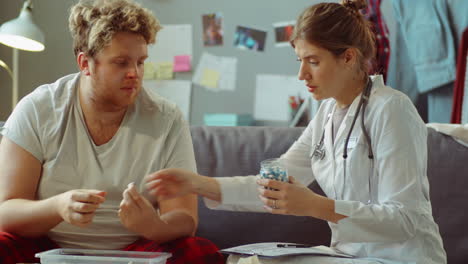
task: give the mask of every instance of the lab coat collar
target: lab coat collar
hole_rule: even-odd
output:
[[[341,139],[347,135],[349,128],[356,113],[356,110],[359,104],[361,97],[360,93],[353,101],[349,108],[347,113],[340,126],[335,137],[335,142],[339,142]],[[372,86],[371,91],[370,98],[372,98],[372,94],[374,94],[377,89],[384,86],[383,77],[380,75],[371,76]],[[332,110],[332,114],[334,114],[336,107],[336,102]],[[332,136],[331,134],[332,132],[330,127],[329,132],[328,138]],[[330,139],[329,146],[334,145]],[[355,127],[356,130],[356,124]]]
[[[371,91],[370,98],[372,98],[372,94],[374,94],[378,88],[385,86],[383,80],[383,76],[381,75],[374,75],[370,76],[372,82],[372,86]],[[353,100],[353,101],[348,111],[347,117],[354,117],[356,110],[357,106],[358,107],[362,92]],[[335,111],[336,105],[335,103],[335,109],[334,107],[333,112]]]

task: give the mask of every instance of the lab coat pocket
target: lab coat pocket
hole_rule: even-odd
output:
[[[348,171],[347,184],[356,189],[352,191],[356,197],[356,200],[363,202],[367,202],[370,198],[369,183],[371,168],[371,162],[368,157],[368,149],[367,144],[360,139],[357,142],[354,148],[350,149],[348,147],[349,156],[348,154],[347,169]]]
[[[353,149],[357,146],[358,142],[358,138],[356,137],[350,137],[348,143],[347,147],[348,151],[352,150]]]

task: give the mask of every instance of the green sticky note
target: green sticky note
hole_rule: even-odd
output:
[[[155,79],[155,67],[153,63],[151,62],[145,62],[144,67],[144,74],[143,79],[148,80]]]
[[[156,79],[160,80],[164,80],[173,79],[174,74],[173,73],[173,63],[171,62],[160,62],[162,63],[158,63],[157,62],[155,76],[156,74]]]

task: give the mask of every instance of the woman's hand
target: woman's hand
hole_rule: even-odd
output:
[[[160,200],[170,199],[188,194],[194,192],[194,182],[199,175],[193,172],[180,169],[164,169],[149,175],[145,179],[146,183],[146,187],[150,195],[155,195]]]
[[[97,190],[88,190],[82,189],[80,190],[72,190],[61,194],[56,197],[56,210],[63,220],[73,225],[81,227],[86,227],[92,222],[95,212],[102,202],[103,203],[105,200],[106,192]]]
[[[124,226],[131,231],[141,235],[147,239],[151,239],[152,235],[151,233],[153,229],[151,227],[156,225],[156,221],[161,221],[158,213],[152,204],[137,191],[133,183],[130,183],[123,193],[123,199],[120,204],[120,208],[118,212],[121,221]]]
[[[302,216],[314,216],[315,198],[318,195],[305,186],[296,181],[292,176],[289,176],[289,182],[284,182],[266,179],[261,179],[257,180],[257,184],[261,186],[257,189],[260,193],[259,197],[262,201],[266,210],[275,214],[280,214]],[[267,187],[272,188],[273,190],[265,188]]]

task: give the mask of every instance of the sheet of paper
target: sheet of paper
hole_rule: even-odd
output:
[[[206,88],[213,91],[231,91],[235,90],[237,69],[237,58],[233,57],[228,57],[216,56],[205,52],[203,53],[195,70],[193,77],[193,82]],[[219,75],[217,87],[212,85],[206,85],[211,83],[207,83],[205,77],[214,77],[214,75],[210,72],[206,73],[206,69],[217,71]]]
[[[158,62],[160,63],[156,63],[155,72],[155,79],[160,80],[168,80],[173,79],[174,76],[173,71],[173,63],[171,62]]]
[[[146,80],[142,83],[145,88],[155,92],[161,96],[176,104],[182,112],[186,120],[189,121],[190,116],[191,102],[192,83],[190,81],[180,80],[168,80],[164,81],[150,80]]]
[[[219,85],[219,89],[222,90],[233,91],[235,90],[237,75],[237,58],[233,57],[217,57],[221,59],[220,60],[219,66],[221,77],[220,75]]]
[[[259,74],[256,79],[256,88],[254,106],[254,118],[257,120],[280,121],[290,121],[291,117],[291,110],[288,102],[289,96],[299,96],[304,99],[311,96],[306,87],[303,81],[299,81],[296,76],[275,75],[265,74]],[[312,98],[312,106],[310,109],[312,119],[318,108],[319,102]]]
[[[236,263],[239,264],[261,264],[261,263],[257,255],[254,255],[252,256],[239,259],[240,260]]]
[[[184,55],[192,56],[193,52],[192,39],[192,25],[188,24],[181,24],[179,25],[163,25],[163,27],[157,34],[156,39],[156,43],[148,46],[148,57],[147,61],[155,63],[156,62],[173,62],[175,56]]]
[[[331,248],[325,246],[307,247],[278,247],[278,244],[292,244],[288,243],[266,242],[268,243],[257,243],[244,245],[221,250],[221,252],[235,254],[251,255],[255,255],[269,257],[278,257],[292,255],[315,255],[332,256],[339,257],[352,258],[353,256],[338,252]]]
[[[176,55],[178,56],[174,56],[174,67],[173,71],[176,72],[187,72],[191,71],[191,59],[190,55]]]

